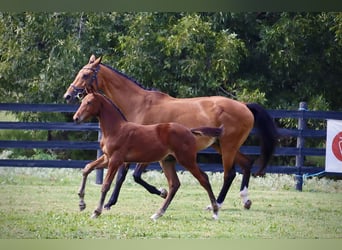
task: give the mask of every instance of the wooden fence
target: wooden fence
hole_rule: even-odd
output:
[[[303,175],[310,175],[324,172],[324,167],[308,166],[303,165],[305,156],[325,156],[325,148],[311,148],[305,147],[305,138],[317,138],[325,141],[326,133],[326,129],[316,130],[306,128],[306,121],[309,119],[321,120],[332,119],[342,120],[342,112],[330,112],[308,111],[305,103],[300,103],[299,109],[294,111],[284,110],[269,110],[269,112],[274,119],[285,118],[293,118],[298,119],[298,127],[291,129],[283,129],[279,128],[279,132],[282,136],[297,138],[297,146],[293,147],[277,147],[275,151],[275,157],[280,156],[295,156],[297,162],[293,165],[281,166],[268,166],[266,170],[269,173],[278,173],[295,174],[297,179],[297,189],[301,191],[302,185]],[[30,148],[70,150],[96,150],[100,154],[98,141],[33,141],[31,140],[25,141],[0,140],[0,149],[17,148]],[[77,125],[72,122],[22,122],[0,121],[0,129],[21,130],[49,130],[72,131],[96,131],[100,133],[98,123],[85,123]],[[91,160],[44,160],[0,159],[0,167],[33,167],[56,168],[82,168]],[[23,112],[57,112],[72,113],[76,111],[78,106],[59,104],[34,104],[0,103],[0,111]],[[206,171],[222,171],[222,165],[219,163],[204,163],[200,162],[199,164],[202,169]],[[248,155],[257,155],[261,152],[259,146],[242,146],[241,151]],[[217,154],[211,149],[207,149],[199,152],[199,156],[212,155]],[[103,173],[98,170],[96,183],[102,183]],[[159,169],[158,165],[154,163],[148,169]],[[256,134],[253,128],[251,135]],[[237,165],[237,171],[241,171]]]

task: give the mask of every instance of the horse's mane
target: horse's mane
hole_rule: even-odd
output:
[[[129,80],[137,86],[144,90],[151,91],[158,93],[163,96],[168,96],[168,95],[162,92],[155,88],[149,88],[145,87],[140,83],[136,80],[120,71],[108,65],[100,63],[105,67]]]
[[[145,87],[140,83],[136,80],[132,78],[120,71],[108,65],[100,63],[102,64],[100,65],[102,65],[116,73],[120,75],[134,83],[141,88],[145,90],[152,90]]]

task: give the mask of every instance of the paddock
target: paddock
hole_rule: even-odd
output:
[[[268,175],[264,178],[251,178],[252,189],[251,194],[254,198],[254,206],[249,210],[243,209],[239,195],[239,185],[242,175],[238,174],[237,178],[228,194],[227,201],[220,211],[220,217],[218,221],[210,220],[210,213],[204,209],[208,202],[204,190],[200,188],[192,176],[186,172],[178,172],[182,185],[164,217],[156,222],[151,221],[148,216],[161,201],[160,197],[151,195],[134,182],[132,178],[128,178],[123,186],[121,197],[123,197],[113,209],[106,211],[104,216],[94,220],[89,218],[89,214],[98,202],[98,193],[101,187],[95,184],[96,174],[89,176],[87,199],[90,208],[83,212],[79,212],[77,191],[80,179],[80,173],[79,169],[33,168],[0,168],[1,197],[0,206],[0,238],[5,239],[139,239],[324,239],[340,239],[342,235],[342,227],[340,223],[342,216],[340,209],[342,205],[342,182],[324,178],[315,177],[304,181],[304,188],[302,192],[294,190],[295,180],[291,175],[276,174]],[[165,185],[165,177],[158,171],[150,171],[145,174],[145,178],[158,186]],[[218,172],[214,173],[208,172],[215,193],[219,190],[222,179],[222,173]]]
[[[254,204],[250,211],[242,208],[238,192],[242,175],[238,174],[228,195],[226,202],[220,211],[220,219],[216,221],[209,220],[208,213],[204,209],[208,202],[202,190],[188,172],[181,168],[177,169],[182,185],[166,215],[156,223],[150,220],[146,214],[150,214],[155,206],[160,203],[160,197],[152,196],[134,182],[133,178],[127,177],[118,204],[104,216],[96,220],[89,219],[89,211],[79,212],[77,191],[81,177],[81,170],[88,161],[74,160],[62,160],[0,159],[0,216],[0,238],[5,239],[177,239],[312,239],[340,239],[342,235],[341,219],[342,195],[342,181],[328,178],[320,178],[325,175],[323,167],[301,165],[299,160],[307,155],[325,156],[325,148],[308,148],[305,143],[305,138],[325,139],[326,130],[315,130],[294,128],[286,130],[279,129],[281,133],[304,141],[300,147],[284,147],[276,149],[275,158],[289,155],[296,156],[298,162],[289,166],[268,166],[266,178],[251,178],[251,188],[250,192],[253,197]],[[98,150],[98,141],[17,141],[1,140],[0,144],[2,149],[20,148],[47,148],[68,150],[79,149]],[[43,123],[0,121],[0,129],[33,130],[99,131],[98,125],[93,123],[84,124],[77,126],[72,123],[45,122]],[[0,104],[0,110],[22,112],[74,112],[78,106],[67,105],[13,104]],[[341,119],[341,112],[324,112],[296,110],[292,111],[269,110],[270,114],[276,119],[286,117],[302,120],[313,119]],[[222,169],[219,165],[200,162],[200,166],[208,173],[215,194],[222,183]],[[100,187],[96,183],[101,183],[101,172],[89,176],[87,197],[89,206],[93,207],[97,204]],[[145,179],[157,186],[164,187],[166,183],[165,178],[156,165],[152,165],[144,175]],[[251,155],[258,155],[258,146],[244,146],[241,150]],[[208,150],[199,153],[204,156],[214,154]],[[302,192],[297,191],[299,183]]]

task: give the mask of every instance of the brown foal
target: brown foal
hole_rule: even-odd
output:
[[[221,133],[223,128],[217,128],[203,127],[190,130],[181,124],[175,123],[162,123],[151,125],[144,125],[128,122],[120,110],[107,98],[101,94],[91,93],[84,98],[80,106],[73,117],[74,121],[78,123],[82,122],[91,117],[96,116],[99,120],[102,136],[100,143],[104,156],[104,164],[109,166],[102,186],[100,202],[91,217],[98,217],[102,212],[105,198],[118,169],[124,162],[136,162],[147,163],[159,161],[163,169],[169,185],[169,191],[161,207],[151,218],[155,220],[164,214],[177,191],[179,187],[177,176],[173,174],[173,168],[170,170],[165,163],[165,158],[170,155],[174,156],[178,163],[185,167],[199,182],[207,192],[213,209],[213,218],[218,219],[218,206],[207,175],[199,168],[196,162],[196,155],[199,146],[195,137],[199,135],[205,137],[214,143]],[[86,176],[96,167],[87,166],[83,169],[83,175]],[[84,188],[86,178],[84,178],[80,189]],[[80,196],[81,200],[84,198]]]

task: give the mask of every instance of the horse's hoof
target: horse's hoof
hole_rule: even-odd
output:
[[[167,197],[168,193],[166,189],[162,188],[160,190],[161,194],[160,192],[160,197],[164,198],[165,199]]]
[[[244,208],[248,210],[248,208],[249,210],[252,204],[251,200],[247,200],[244,204]]]
[[[101,213],[96,210],[95,210],[91,216],[92,219],[98,218],[99,217]]]
[[[104,209],[108,211],[109,210],[111,209],[111,206],[108,204],[107,203],[104,207]]]
[[[86,204],[84,203],[80,203],[79,206],[80,211],[82,211],[86,208]]]

